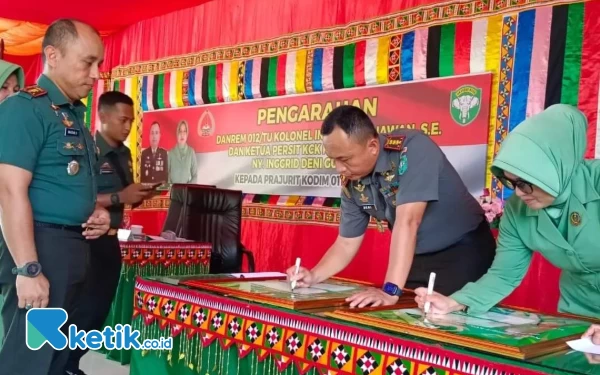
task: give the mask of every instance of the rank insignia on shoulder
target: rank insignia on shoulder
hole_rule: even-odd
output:
[[[341,175],[340,176],[343,194],[348,198],[351,198],[351,195],[349,190],[348,189],[348,185],[350,181],[345,176]]]
[[[406,136],[404,135],[387,135],[385,143],[383,147],[386,150],[396,151],[400,151],[404,148],[403,147]]]
[[[33,85],[23,88],[22,91],[24,92],[35,98],[38,97],[48,94],[46,93],[48,92],[37,85]]]

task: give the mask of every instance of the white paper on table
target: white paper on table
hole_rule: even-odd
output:
[[[257,278],[280,277],[284,277],[287,275],[286,274],[278,272],[255,272],[253,273],[235,273],[231,274],[233,277],[238,278],[244,278],[248,279]]]
[[[131,230],[122,229],[118,229],[117,234],[119,242],[120,241],[128,241],[130,237],[131,233]]]
[[[353,290],[356,288],[352,286],[339,285],[324,283],[320,283],[312,286],[312,288],[317,289],[319,289],[331,292],[341,292]]]
[[[261,286],[280,291],[293,293],[294,294],[308,295],[325,293],[327,291],[314,288],[296,288],[292,291],[290,282],[285,281],[264,281],[259,283]]]
[[[592,343],[591,339],[587,338],[569,341],[566,343],[574,350],[586,353],[593,354],[600,354],[600,345],[596,345]]]

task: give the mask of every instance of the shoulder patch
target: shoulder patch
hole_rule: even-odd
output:
[[[387,135],[385,143],[383,147],[385,150],[398,151],[402,151],[404,144],[404,143],[406,136],[404,135]]]
[[[22,89],[21,91],[29,95],[34,98],[42,96],[47,94],[47,91],[43,89],[37,85],[32,85],[34,86],[29,86]]]
[[[342,190],[344,194],[347,198],[351,198],[351,196],[350,192],[348,188],[349,182],[350,182],[349,179],[342,175],[340,175]]]

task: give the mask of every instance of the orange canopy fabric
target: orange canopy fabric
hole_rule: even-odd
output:
[[[30,55],[39,54],[41,49],[41,42],[47,26],[45,25],[27,22],[17,21],[0,18],[0,37],[4,42],[4,53],[11,55]]]

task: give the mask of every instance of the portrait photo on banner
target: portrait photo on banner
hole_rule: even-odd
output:
[[[333,162],[324,152],[320,128],[325,117],[336,107],[347,104],[362,108],[373,121],[379,133],[385,135],[399,129],[414,129],[422,131],[438,144],[458,172],[472,194],[479,197],[485,184],[487,147],[489,133],[491,74],[485,73],[444,78],[279,97],[266,98],[171,109],[152,110],[144,113],[140,170],[141,182],[155,182],[212,185],[225,189],[240,190],[252,194],[289,195],[327,197],[340,197],[341,180]]]

